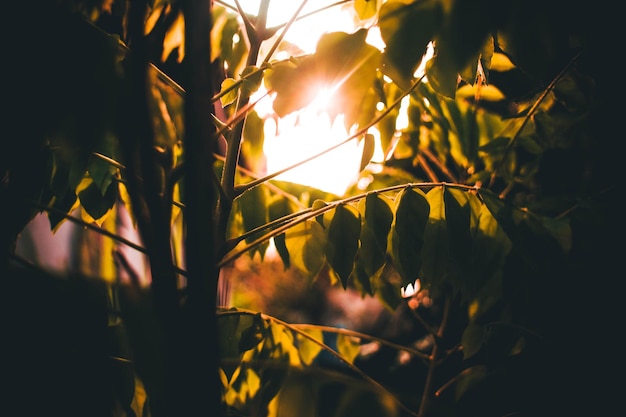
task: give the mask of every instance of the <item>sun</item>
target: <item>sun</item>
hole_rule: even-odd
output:
[[[342,114],[331,119],[327,110],[333,104],[338,86],[320,85],[315,97],[309,106],[297,112],[281,118],[275,117],[271,108],[271,99],[259,101],[255,109],[261,118],[265,118],[264,133],[264,152],[266,159],[266,174],[270,174],[305,160],[345,141],[351,134],[346,130]],[[305,163],[280,175],[277,179],[309,186],[341,196],[358,177],[361,158],[361,145],[358,140],[353,140],[319,157]],[[339,31],[350,33],[357,29],[353,7],[331,7],[319,13],[309,14],[314,11],[337,2],[316,0],[308,2],[300,15],[308,13],[307,17],[295,22],[286,33],[284,39],[295,45],[305,53],[313,53],[320,37],[325,33]],[[300,3],[289,0],[271,0],[268,16],[268,26],[279,25],[289,21]],[[254,14],[258,9],[258,1],[241,2],[247,12]],[[271,47],[273,40],[269,39],[261,50],[261,59],[263,59],[263,51]],[[254,96],[261,97],[268,92],[262,87]],[[289,57],[276,54],[275,59],[284,59]]]

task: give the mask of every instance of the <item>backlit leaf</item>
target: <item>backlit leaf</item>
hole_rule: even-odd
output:
[[[233,103],[237,100],[238,94],[238,88],[236,87],[237,81],[233,78],[226,78],[221,85],[221,92],[225,92],[220,98],[220,102],[224,107],[229,105]]]
[[[449,247],[446,220],[445,217],[445,207],[442,187],[435,187],[428,192],[426,196],[430,207],[430,215],[427,226],[424,233],[425,242],[422,254],[424,262],[421,279],[424,284],[431,285],[431,289],[435,292],[440,289],[447,275],[449,258]]]
[[[254,172],[263,172],[265,161],[265,156],[263,148],[265,139],[264,130],[264,121],[254,109],[247,114],[243,132],[243,140],[241,146],[241,152],[245,161],[248,165],[248,169]]]
[[[373,275],[385,264],[389,232],[393,221],[393,213],[389,203],[386,198],[377,194],[370,194],[364,199],[359,207],[361,212],[364,213],[361,232],[361,246],[359,250],[359,259],[364,268],[364,272],[369,276]]]
[[[338,351],[342,356],[348,363],[353,363],[355,358],[358,356],[360,348],[360,340],[353,336],[345,335],[341,333],[337,335],[337,347]]]
[[[325,261],[326,236],[321,225],[315,221],[311,220],[306,221],[298,224],[288,230],[285,235],[285,242],[289,252],[291,265],[297,268],[304,273],[309,279],[313,279],[321,269]]]
[[[303,363],[310,365],[320,352],[323,348],[319,345],[323,342],[324,338],[322,330],[316,329],[304,329],[303,332],[310,336],[315,340],[313,341],[306,337],[300,334],[296,335],[298,343],[299,349],[299,353]],[[316,341],[320,343],[315,342]]]
[[[355,10],[359,19],[364,20],[370,19],[375,16],[378,9],[379,0],[355,0],[354,5]]]
[[[325,90],[333,94],[329,106],[326,110],[333,120],[339,114],[345,114],[345,124],[349,126],[358,121],[361,109],[361,105],[376,77],[381,55],[377,49],[365,42],[367,31],[363,28],[352,34],[341,32],[327,33],[320,38],[315,53],[300,59],[274,65],[267,73],[265,80],[266,86],[277,94],[273,103],[274,111],[281,117],[301,109],[311,103],[321,91]]]
[[[401,0],[389,0],[381,6],[379,17],[379,25],[382,38],[386,46],[384,57],[384,72],[398,84],[406,86],[420,63],[430,41],[434,39],[435,35],[441,26],[443,16],[440,2],[431,0],[423,1],[417,1],[409,3]]]
[[[242,331],[241,336],[239,340],[239,353],[244,352],[249,350],[257,346],[266,336],[267,330],[267,324],[258,312],[254,317],[253,323]]]
[[[270,203],[269,208],[269,220],[273,221],[288,215],[296,211],[296,208],[293,202],[286,198],[280,197]],[[281,234],[273,238],[276,249],[283,262],[285,269],[290,268],[290,262],[289,253],[285,241],[285,234]]]
[[[258,186],[248,190],[238,198],[238,207],[240,208],[242,217],[243,225],[246,232],[250,231],[267,223],[269,215],[267,207],[267,187]],[[259,252],[262,258],[268,245],[268,241],[255,248],[255,252]],[[249,244],[256,236],[251,236],[246,239]]]
[[[424,193],[420,190],[407,188],[396,198],[395,217],[392,228],[391,241],[391,252],[394,263],[402,279],[402,286],[414,282],[419,276],[422,260],[421,252],[424,242],[424,234],[431,209]]]
[[[471,223],[471,210],[466,192],[456,189],[448,187],[444,187],[444,192],[443,196],[445,204],[445,214],[451,259],[459,270],[468,273],[471,267],[472,243],[472,235],[470,227]]]
[[[343,204],[337,206],[327,231],[328,243],[326,249],[326,257],[330,265],[339,277],[345,289],[348,283],[348,279],[353,270],[355,257],[358,249],[361,224],[360,216],[353,207]]]
[[[252,94],[258,90],[262,82],[263,78],[263,72],[259,70],[259,68],[255,66],[248,66],[242,71],[241,76],[243,80],[243,87],[248,94]]]
[[[375,148],[375,140],[373,135],[368,133],[364,135],[363,142],[363,149],[359,172],[362,171],[370,162],[374,154]]]

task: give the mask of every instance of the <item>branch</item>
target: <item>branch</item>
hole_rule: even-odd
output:
[[[371,194],[381,194],[398,191],[407,188],[431,188],[444,186],[472,191],[478,191],[480,188],[463,184],[437,183],[407,183],[388,187],[348,197],[347,198],[328,203],[327,205],[315,210],[311,208],[297,213],[293,213],[289,216],[296,219],[275,229],[247,244],[244,247],[229,253],[217,264],[221,267],[234,260],[249,250],[263,243],[268,240],[285,232],[292,227],[309,219],[314,218],[328,211],[333,210],[336,206],[360,200]],[[255,233],[268,228],[268,225],[273,225],[285,218],[281,218],[255,229]]]

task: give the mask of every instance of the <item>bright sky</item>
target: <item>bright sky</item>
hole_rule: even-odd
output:
[[[285,117],[276,121],[272,119],[266,120],[264,149],[267,159],[267,171],[270,173],[294,164],[345,140],[349,136],[344,127],[342,115],[331,124],[321,102],[317,100],[311,108]],[[361,149],[358,141],[354,140],[321,157],[309,162],[278,177],[278,179],[294,182],[315,187],[328,192],[342,195],[350,184],[357,177],[361,156]],[[327,32],[342,31],[350,33],[355,30],[352,3],[341,7],[334,7],[313,16],[302,19],[294,23],[285,36],[285,40],[295,44],[307,53],[313,53],[317,42],[321,35]],[[289,21],[302,2],[292,0],[271,0],[268,17],[268,27],[275,26]],[[319,9],[328,4],[336,3],[336,0],[309,0],[300,15]],[[246,12],[257,13],[260,0],[241,0],[240,3]],[[271,113],[271,102],[263,99],[257,106],[257,111],[261,117]],[[263,53],[271,48],[271,41],[267,41],[262,50],[260,59],[265,59]],[[372,31],[372,44],[380,47],[381,41],[377,40],[376,33]],[[289,56],[275,56],[276,59],[285,59]],[[257,93],[263,94],[264,90]]]

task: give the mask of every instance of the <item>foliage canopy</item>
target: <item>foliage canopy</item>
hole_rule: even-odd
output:
[[[0,196],[5,209],[0,226],[3,290],[10,301],[9,345],[23,367],[11,368],[16,404],[27,398],[29,371],[43,378],[41,411],[110,416],[231,415],[269,416],[322,415],[441,416],[541,415],[573,407],[571,398],[594,397],[586,379],[585,346],[580,346],[580,328],[597,325],[599,304],[592,302],[581,312],[581,288],[611,288],[608,279],[616,259],[617,181],[613,107],[609,100],[613,68],[603,62],[608,34],[589,24],[601,14],[556,1],[382,0],[338,1],[274,27],[267,27],[269,0],[260,0],[258,14],[244,13],[238,1],[16,1],[7,14],[25,29],[8,40],[6,86],[10,118],[2,143]],[[425,350],[345,329],[284,322],[267,314],[216,305],[220,271],[242,256],[265,255],[272,239],[285,270],[293,268],[312,282],[324,275],[334,285],[378,298],[391,312],[407,308],[419,295],[403,299],[401,289],[418,284],[436,308],[412,308],[431,342]],[[255,111],[257,92],[268,91],[276,119],[305,110],[322,88],[335,92],[327,112],[332,120],[343,117],[347,138],[363,144],[359,178],[342,196],[275,179],[281,173],[263,172],[263,118]],[[147,255],[151,269],[150,287],[91,278],[52,278],[15,252],[17,238],[37,214],[46,213],[53,231],[69,220],[113,239],[117,248],[129,243],[106,226],[121,205],[129,209],[144,245],[133,248]],[[282,38],[293,24],[332,8],[352,11],[355,30],[322,34],[313,53],[304,53]],[[410,353],[423,367],[406,379],[380,382],[359,367],[365,340]],[[315,369],[325,352],[346,367],[336,375]],[[384,49],[368,43],[368,34],[379,31]],[[118,252],[114,271],[128,270]],[[397,128],[398,118],[407,116],[407,127]],[[385,159],[372,160],[378,145]],[[338,394],[326,404],[326,389]],[[55,322],[45,314],[62,311]]]

